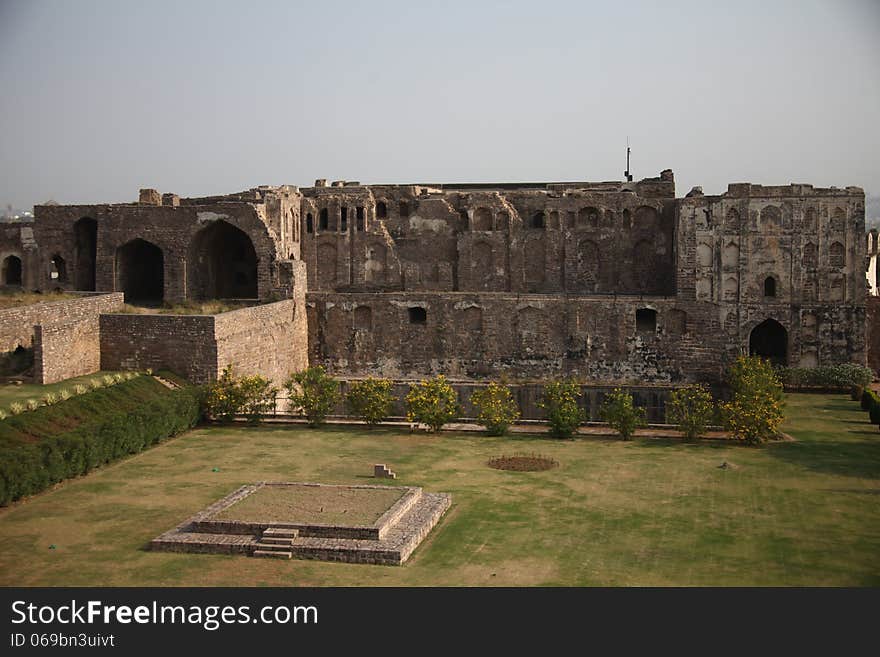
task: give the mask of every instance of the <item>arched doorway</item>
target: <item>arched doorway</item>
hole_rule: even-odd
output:
[[[768,359],[774,364],[787,365],[787,353],[788,341],[786,329],[778,322],[772,319],[767,319],[755,327],[751,332],[749,340],[749,355],[758,356]]]
[[[191,298],[200,299],[223,298],[250,299],[258,297],[257,258],[254,246],[249,236],[242,230],[222,220],[213,223],[199,232],[193,240],[189,254],[187,270],[188,274],[188,293]]]
[[[10,286],[20,286],[22,283],[22,261],[18,256],[10,255],[3,260],[2,267],[2,284]]]
[[[124,292],[126,302],[153,305],[161,302],[164,297],[164,258],[162,250],[156,245],[142,239],[135,239],[118,248],[116,255],[116,290]]]
[[[97,221],[91,218],[83,218],[74,223],[75,251],[75,285],[77,290],[90,291],[96,291],[96,256],[97,234]]]

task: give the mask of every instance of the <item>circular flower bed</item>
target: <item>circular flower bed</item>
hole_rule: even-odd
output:
[[[548,470],[559,465],[557,461],[549,457],[538,454],[515,454],[509,456],[505,455],[492,458],[488,462],[489,467],[502,470],[526,472],[527,471],[539,471]]]

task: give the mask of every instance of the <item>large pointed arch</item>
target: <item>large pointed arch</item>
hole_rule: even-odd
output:
[[[784,326],[774,319],[770,318],[763,321],[752,329],[749,339],[749,354],[768,359],[775,364],[787,365],[788,359],[787,355],[788,349],[788,333]]]
[[[127,303],[140,303],[151,304],[160,303],[164,297],[164,256],[162,250],[153,243],[137,238],[119,247],[116,252],[116,265],[115,269],[116,283],[115,290],[123,292]]]
[[[189,250],[187,272],[188,297],[196,299],[227,298],[250,299],[258,297],[257,255],[252,240],[244,231],[225,221],[218,220],[200,231],[193,239]]]

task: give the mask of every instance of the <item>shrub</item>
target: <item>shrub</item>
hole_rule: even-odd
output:
[[[53,405],[59,401],[59,397],[53,393],[48,393],[44,396],[43,401],[45,405],[49,406]]]
[[[14,402],[10,404],[10,415],[18,415],[24,412],[25,408],[24,404],[18,402]]]
[[[694,384],[676,390],[671,393],[669,402],[667,406],[667,417],[669,422],[678,426],[688,440],[694,440],[703,434],[714,417],[715,409],[711,393],[707,385],[703,384]]]
[[[274,410],[278,389],[272,386],[269,380],[259,375],[241,377],[237,382],[240,393],[241,403],[241,411],[251,423],[257,423],[261,421],[263,415]]]
[[[600,413],[600,417],[619,433],[624,440],[630,440],[636,429],[644,425],[645,409],[634,405],[633,398],[631,394],[617,387],[604,398]]]
[[[867,411],[869,410],[871,402],[871,391],[867,388],[863,389],[860,401],[860,406],[862,410]]]
[[[422,381],[417,384],[412,384],[405,400],[407,408],[407,417],[410,422],[416,422],[429,426],[432,431],[437,431],[445,424],[456,418],[460,412],[456,392],[442,374],[431,379]]]
[[[103,375],[102,379],[104,386],[109,386],[113,385],[117,382],[114,376],[115,375],[108,375]]]
[[[100,378],[93,378],[89,380],[89,385],[91,389],[96,390],[100,389],[105,386]]]
[[[113,382],[116,383],[121,383],[126,380],[126,378],[124,374],[120,373],[117,373],[112,375]]]
[[[88,389],[85,385],[80,384],[76,384],[73,389],[74,393],[77,395],[81,395],[86,393]]]
[[[585,414],[578,402],[581,396],[580,385],[573,380],[551,381],[545,384],[542,398],[537,405],[545,410],[551,430],[552,436],[559,438],[570,438],[577,428],[585,419]]]
[[[350,383],[346,399],[351,412],[359,417],[371,426],[380,422],[391,413],[393,404],[396,399],[392,394],[393,382],[387,379],[379,379],[371,377],[363,380]]]
[[[59,393],[59,396],[62,401],[66,401],[72,397],[72,394],[70,390],[65,388],[66,389],[61,389]]]
[[[215,421],[230,422],[234,420],[236,415],[241,411],[244,404],[243,393],[233,372],[232,366],[228,365],[217,380],[205,388],[202,403],[203,409],[206,416]]]
[[[871,404],[869,408],[869,417],[872,424],[880,424],[880,397],[876,396],[878,394],[871,392],[872,397]]]
[[[7,411],[0,409],[0,421],[5,420],[9,415],[7,412]]]
[[[736,437],[751,444],[758,444],[778,435],[779,428],[784,418],[782,386],[770,362],[754,356],[741,356],[731,365],[728,375],[728,381],[733,394],[733,400],[722,405],[725,425],[731,430]]]
[[[28,399],[25,403],[27,410],[31,411],[35,411],[37,409],[41,406],[41,402],[37,399],[31,398],[33,399]]]
[[[850,396],[852,401],[860,401],[863,391],[863,387],[858,385],[853,385],[850,390]]]
[[[500,383],[490,382],[485,388],[475,391],[471,397],[471,401],[476,407],[478,411],[477,419],[480,424],[486,428],[488,435],[500,436],[505,434],[509,426],[518,420],[521,414],[517,403],[508,387]]]
[[[145,370],[145,374],[148,376],[153,376],[153,372],[154,373],[152,368],[148,368]]]
[[[870,368],[852,363],[844,363],[810,368],[785,367],[779,368],[779,377],[784,384],[792,386],[833,387],[848,388],[855,386],[866,387],[873,379],[873,373]]]
[[[323,366],[314,366],[293,374],[283,386],[288,390],[291,404],[293,408],[298,410],[307,418],[309,426],[314,427],[318,426],[324,422],[326,417],[340,400],[339,383],[325,372]]]
[[[73,400],[15,418],[3,423],[4,438],[0,442],[0,506],[25,496],[34,494],[64,479],[85,474],[96,467],[144,449],[195,425],[200,417],[198,401],[192,387],[163,392],[145,401],[133,394],[131,407],[117,409],[108,399],[90,401],[86,398]],[[69,421],[73,415],[83,418],[83,423],[61,433],[52,431],[62,416]],[[19,434],[42,436],[39,440],[16,443],[7,436],[17,428]]]

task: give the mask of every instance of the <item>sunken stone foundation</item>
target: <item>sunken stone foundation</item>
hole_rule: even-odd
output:
[[[451,505],[451,495],[444,493],[425,493],[419,487],[351,486],[288,482],[284,483],[260,482],[242,487],[151,541],[149,549],[176,552],[239,554],[261,557],[316,559],[320,560],[389,565],[402,565]],[[289,519],[236,519],[228,517],[230,508],[257,493],[276,492],[296,489],[307,493],[359,495],[366,499],[373,495],[386,495],[390,492],[401,493],[374,521],[353,523],[337,522],[330,524],[297,518],[294,512]]]

